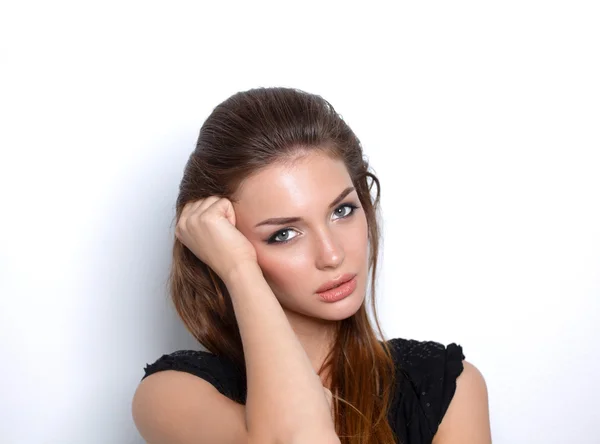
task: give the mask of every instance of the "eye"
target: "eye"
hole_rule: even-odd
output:
[[[289,237],[288,233],[295,230],[291,228],[285,228],[277,232],[270,238],[267,241],[268,244],[284,244],[288,242],[297,236]],[[334,210],[334,214],[339,215],[338,219],[344,219],[349,217],[360,207],[352,203],[347,202],[342,204]],[[345,212],[344,209],[349,207],[349,211]]]
[[[358,207],[358,206],[355,205],[351,203],[344,203],[334,210],[334,214],[341,215],[341,218],[345,218],[348,217],[353,214]],[[348,208],[350,209],[348,213],[344,214],[344,208]],[[342,210],[341,212],[339,211]]]
[[[272,244],[278,244],[285,243],[294,238],[296,236],[289,238],[289,234],[285,235],[281,235],[293,231],[291,228],[286,228],[284,229],[279,231],[275,233],[272,237],[268,239],[267,243]],[[284,240],[277,240],[278,238],[282,238]]]

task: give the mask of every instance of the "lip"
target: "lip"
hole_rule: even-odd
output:
[[[316,291],[317,293],[321,293],[325,291],[329,290],[338,286],[353,279],[356,275],[356,273],[346,273],[320,286]]]
[[[357,280],[355,276],[354,278],[338,286],[323,292],[317,293],[320,298],[323,302],[330,303],[335,303],[344,299],[350,296],[355,290],[357,286]]]

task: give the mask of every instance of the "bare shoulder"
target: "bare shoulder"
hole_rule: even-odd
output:
[[[234,401],[223,395],[208,381],[188,373],[172,370],[167,370],[152,374],[141,381],[134,395],[131,408],[134,422],[140,434],[148,444],[184,444],[233,443],[246,444],[248,439],[245,418],[245,406]]]
[[[463,360],[464,370],[457,379],[456,391],[433,439],[433,444],[491,444],[491,436],[487,385],[481,372],[470,362]]]

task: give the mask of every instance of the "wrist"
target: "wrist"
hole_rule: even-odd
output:
[[[263,278],[262,271],[259,266],[257,262],[247,262],[238,264],[231,268],[227,274],[225,275],[223,280],[228,289],[230,290],[238,284],[246,281],[253,280],[259,278]]]

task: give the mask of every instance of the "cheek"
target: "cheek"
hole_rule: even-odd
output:
[[[299,282],[306,282],[305,276],[310,269],[309,262],[309,257],[303,253],[296,250],[293,254],[289,251],[276,251],[286,249],[278,246],[269,246],[271,247],[257,249],[257,257],[258,263],[266,279],[274,291],[287,294],[294,293],[298,288]]]
[[[362,216],[355,227],[353,227],[353,232],[349,236],[355,241],[346,243],[346,251],[351,253],[354,256],[363,256],[368,249],[368,223],[363,213]]]

